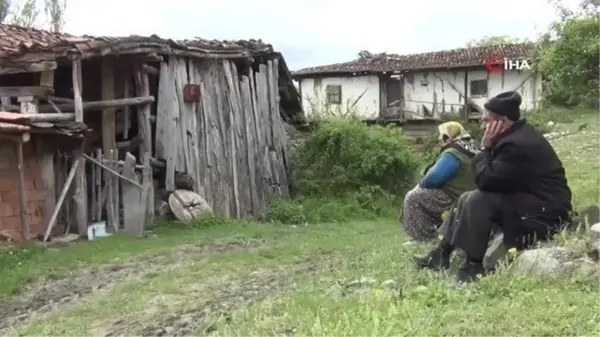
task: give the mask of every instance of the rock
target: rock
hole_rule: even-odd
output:
[[[517,272],[526,273],[535,275],[556,276],[562,273],[561,267],[563,263],[568,261],[571,256],[571,252],[566,247],[546,247],[537,249],[527,250],[520,254],[516,259],[513,266],[513,270]]]
[[[587,230],[594,224],[600,223],[600,208],[597,204],[593,204],[584,208],[577,212],[571,217],[568,229],[577,233],[583,232]],[[591,233],[592,235],[595,233]]]
[[[365,287],[372,286],[376,284],[377,284],[377,280],[373,278],[370,278],[364,277],[358,280],[354,280],[348,283],[347,286],[348,287]]]
[[[593,276],[599,272],[599,265],[591,261],[584,259],[577,259],[579,260],[570,261],[563,263],[561,267],[561,272],[565,274],[580,274],[588,276]]]
[[[552,121],[548,121],[546,125],[548,127],[546,128],[552,129],[555,125],[556,124]]]
[[[425,292],[429,289],[425,286],[421,285],[415,288],[415,292],[419,292],[420,293]]]
[[[600,239],[598,239],[594,241],[589,243],[586,248],[587,248],[587,250],[586,255],[592,260],[597,262],[600,261]]]
[[[396,281],[391,279],[388,280],[384,281],[383,281],[380,286],[383,288],[391,289],[392,290],[396,290],[398,289],[398,285]]]
[[[486,269],[495,269],[500,263],[506,259],[508,252],[509,248],[503,242],[503,233],[499,233],[494,236],[489,245],[483,260],[483,264]]]
[[[592,239],[600,239],[600,223],[596,223],[589,229],[588,234]]]

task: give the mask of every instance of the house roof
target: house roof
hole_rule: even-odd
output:
[[[53,33],[47,31],[11,25],[0,24],[0,58],[34,52],[47,52],[61,55],[71,53],[93,54],[98,53],[102,55],[121,52],[135,52],[135,49],[153,49],[157,52],[168,53],[187,52],[219,57],[234,57],[251,56],[257,54],[274,52],[272,45],[266,43],[261,40],[239,40],[235,41],[221,40],[210,40],[199,38],[191,40],[175,40],[161,38],[155,35],[147,37],[141,36],[111,37],[77,36],[61,33]]]
[[[464,48],[415,54],[401,55],[383,53],[361,58],[346,62],[334,64],[311,67],[292,72],[292,76],[296,79],[320,76],[331,74],[366,73],[395,72],[425,69],[458,68],[477,66],[483,66],[486,59],[493,55],[513,59],[531,57],[537,51],[537,45],[533,43],[520,43],[518,44]]]

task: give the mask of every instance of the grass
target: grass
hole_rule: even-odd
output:
[[[0,256],[0,263],[6,267],[0,277],[0,296],[17,292],[24,282],[51,274],[63,275],[80,266],[99,265],[140,253],[167,253],[174,245],[202,241],[231,241],[261,238],[267,240],[264,245],[246,252],[226,252],[199,259],[191,259],[168,271],[157,271],[143,277],[125,282],[107,292],[94,295],[67,305],[60,311],[38,316],[11,331],[8,335],[101,335],[120,318],[133,324],[126,334],[135,334],[139,328],[173,314],[182,314],[197,307],[214,296],[231,280],[249,281],[266,268],[286,268],[308,258],[328,252],[334,254],[331,266],[298,275],[293,289],[263,293],[247,306],[234,310],[228,319],[217,320],[211,331],[199,330],[195,334],[220,336],[245,335],[523,335],[555,336],[560,335],[599,335],[600,286],[598,281],[579,275],[554,279],[512,274],[509,266],[474,285],[455,289],[450,288],[451,274],[417,270],[410,262],[410,255],[424,251],[429,247],[402,245],[406,240],[396,220],[380,220],[291,226],[228,221],[223,225],[208,226],[203,222],[184,228],[156,230],[156,237],[136,240],[116,237],[55,249],[31,248]],[[563,160],[574,196],[574,205],[579,208],[598,202],[600,178],[598,141],[599,135],[598,114],[576,117],[577,123],[561,125],[562,130],[576,130],[581,123],[588,123],[587,131],[552,140],[557,152]],[[358,287],[343,296],[341,292],[349,282],[363,277],[376,279],[375,287]],[[389,279],[397,281],[399,290],[389,290],[376,284]]]

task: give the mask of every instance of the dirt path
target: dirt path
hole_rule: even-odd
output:
[[[258,270],[244,277],[219,277],[202,284],[190,285],[189,289],[183,289],[180,298],[174,301],[186,302],[186,309],[176,314],[166,314],[149,305],[144,312],[139,312],[100,327],[94,331],[94,335],[115,336],[189,336],[201,331],[208,333],[215,329],[215,323],[220,318],[231,319],[231,312],[243,308],[256,298],[294,287],[296,279],[322,269],[333,261],[333,254],[323,254],[298,263],[279,268]],[[170,307],[177,307],[177,303],[172,303]]]
[[[100,292],[106,291],[125,281],[139,279],[156,271],[163,271],[180,267],[188,261],[195,261],[217,253],[249,250],[257,247],[264,243],[264,239],[241,242],[207,243],[179,246],[171,251],[144,255],[94,268],[81,269],[64,278],[42,280],[28,286],[22,293],[0,301],[0,335],[11,327],[27,322],[31,317],[58,310],[68,304]]]

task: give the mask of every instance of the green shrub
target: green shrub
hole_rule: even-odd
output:
[[[371,199],[372,194],[362,194],[360,192],[354,195],[349,195],[345,197],[334,198],[330,197],[310,197],[302,196],[292,199],[280,198],[276,199],[271,202],[267,218],[268,221],[287,224],[325,223],[350,221],[360,219],[362,220],[373,219],[384,216],[388,217],[395,215],[395,210],[392,206],[392,202],[381,199]]]
[[[318,126],[313,134],[309,136],[298,150],[297,157],[297,164],[294,174],[299,190],[305,195],[325,197],[340,197],[350,193],[356,193],[369,187],[392,195],[400,196],[413,184],[420,165],[420,157],[411,150],[409,138],[402,134],[401,128],[376,126],[368,126],[359,120],[353,118],[324,121]]]
[[[548,122],[559,123],[565,123],[570,122],[574,119],[570,115],[570,110],[566,108],[562,107],[548,106],[543,105],[535,109],[530,110],[526,112],[525,116],[528,122],[541,132],[544,133],[551,131],[552,127],[548,125]]]

